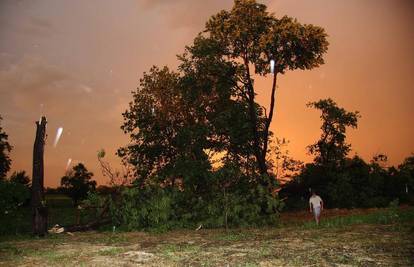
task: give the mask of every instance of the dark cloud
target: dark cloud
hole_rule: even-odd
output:
[[[45,18],[36,13],[36,6],[34,1],[19,1],[1,0],[0,3],[0,33],[3,31],[11,31],[23,35],[30,35],[33,37],[38,37],[42,38],[51,36],[57,32],[57,30],[51,22]],[[13,20],[9,17],[16,17],[18,16],[20,20]],[[26,8],[21,8],[24,6]]]
[[[8,106],[13,109],[19,109],[29,111],[36,109],[41,105],[45,105],[48,103],[57,103],[62,102],[62,104],[71,99],[76,97],[85,91],[86,86],[77,84],[73,77],[57,66],[48,62],[43,58],[36,56],[25,56],[18,62],[0,70],[0,93],[2,96],[2,104]]]

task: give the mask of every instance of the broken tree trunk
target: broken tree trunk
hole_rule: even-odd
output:
[[[32,210],[32,230],[34,235],[43,236],[47,233],[47,225],[48,211],[45,200],[44,195],[44,149],[46,134],[46,124],[47,122],[46,117],[43,116],[40,121],[36,122],[36,133],[34,145],[33,156],[32,190],[31,204]]]

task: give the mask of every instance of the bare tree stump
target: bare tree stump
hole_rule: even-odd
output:
[[[48,211],[45,200],[44,195],[44,149],[46,134],[46,126],[47,122],[46,117],[43,116],[40,121],[36,122],[36,135],[34,144],[33,157],[32,189],[31,205],[32,209],[32,230],[34,235],[43,236],[47,233],[47,227]]]

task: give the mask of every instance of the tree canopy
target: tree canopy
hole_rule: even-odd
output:
[[[89,191],[94,191],[96,187],[96,181],[90,179],[93,177],[93,173],[88,171],[86,167],[81,163],[79,163],[70,170],[65,176],[61,178],[61,186],[63,187],[63,191],[73,200],[74,205],[78,204],[79,200],[85,199]]]
[[[327,35],[323,28],[309,24],[301,24],[296,19],[286,16],[278,18],[267,12],[267,7],[252,0],[235,0],[233,8],[229,11],[224,10],[211,17],[207,23],[204,33],[221,47],[222,54],[230,64],[236,67],[237,71],[233,80],[237,82],[235,86],[239,90],[239,94],[248,107],[249,124],[253,140],[254,153],[260,173],[267,174],[266,156],[268,152],[269,137],[271,136],[270,127],[273,117],[275,102],[275,93],[277,85],[277,75],[284,74],[287,70],[304,69],[311,69],[324,63],[323,56],[326,52],[328,47]],[[256,92],[253,75],[267,76],[270,72],[270,63],[274,64],[269,110],[257,104],[255,98]]]
[[[208,170],[218,154],[222,156],[223,162],[230,161],[235,162],[245,172],[269,175],[267,157],[269,151],[268,144],[272,135],[270,129],[275,103],[276,77],[288,70],[303,69],[311,69],[324,63],[323,56],[328,47],[327,36],[323,28],[313,25],[301,24],[295,19],[286,16],[277,18],[266,10],[266,6],[251,0],[236,0],[233,7],[229,12],[224,10],[213,16],[207,21],[205,30],[196,37],[192,45],[186,47],[184,54],[179,56],[180,63],[177,72],[164,68],[153,67],[140,81],[140,85],[133,94],[133,99],[128,110],[124,114],[124,123],[122,128],[131,138],[131,144],[119,150],[119,155],[125,158],[137,169],[137,177],[150,177],[154,174],[168,176],[166,171],[179,168],[175,163],[180,162],[182,169],[190,161],[199,161],[194,165]],[[256,102],[255,97],[254,75],[268,76],[272,76],[271,98],[269,111]],[[274,62],[274,71],[270,74],[270,61]]]

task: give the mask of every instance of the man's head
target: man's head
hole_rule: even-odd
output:
[[[312,196],[316,196],[317,195],[315,190],[312,190],[311,193]]]

